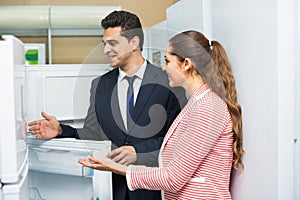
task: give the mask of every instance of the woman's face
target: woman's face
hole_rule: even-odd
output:
[[[183,86],[185,80],[184,71],[184,63],[179,61],[178,57],[174,55],[170,54],[170,47],[168,44],[165,54],[165,63],[163,67],[163,71],[164,71],[168,74],[169,84],[172,87]]]

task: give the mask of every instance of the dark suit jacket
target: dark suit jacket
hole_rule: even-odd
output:
[[[167,76],[161,69],[156,67],[148,62],[146,69],[135,105],[133,111],[133,123],[126,131],[121,115],[118,100],[117,83],[119,72],[117,68],[92,81],[90,105],[83,129],[75,129],[69,126],[61,125],[63,129],[62,137],[74,137],[79,139],[99,140],[103,140],[107,139],[111,140],[113,144],[113,149],[125,145],[133,145],[137,153],[137,162],[134,164],[140,164],[148,166],[158,166],[158,154],[164,137],[171,124],[186,102],[185,94],[183,89],[177,88],[171,89],[168,84],[168,80]],[[125,177],[113,174],[113,191],[114,199],[124,200],[126,192],[129,193],[130,199],[141,199],[150,200],[160,199],[160,192],[156,191],[137,190],[133,192],[128,191]]]

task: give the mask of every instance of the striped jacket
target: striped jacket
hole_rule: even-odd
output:
[[[202,85],[194,94],[190,99],[188,103],[177,117],[169,129],[164,139],[160,152],[160,168],[128,165],[126,176],[128,186],[130,190],[140,189],[141,188],[151,190],[164,190],[163,196],[166,200],[185,199],[189,200],[196,199],[231,199],[229,188],[230,176],[233,156],[232,147],[233,142],[232,121],[225,102],[217,95],[209,89],[207,85]]]

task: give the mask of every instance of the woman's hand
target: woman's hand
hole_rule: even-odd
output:
[[[99,159],[92,156],[89,156],[88,159],[80,159],[79,158],[78,163],[83,165],[87,167],[103,171],[109,171],[125,176],[127,167],[118,163],[117,163],[112,160],[108,158],[99,158]]]

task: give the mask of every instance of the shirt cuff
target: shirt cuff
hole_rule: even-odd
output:
[[[127,185],[130,191],[134,191],[133,187],[132,189],[131,180],[131,171],[132,165],[128,165],[130,166],[127,166],[126,173],[126,177]]]

